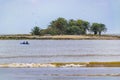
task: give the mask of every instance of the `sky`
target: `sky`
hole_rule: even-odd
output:
[[[58,17],[62,17],[68,19],[66,20],[72,19],[76,19],[74,20],[80,19],[88,21],[92,24],[93,22],[101,23],[105,24],[108,29],[109,30],[105,33],[108,34],[120,34],[120,25],[119,27],[120,19],[120,0],[0,0],[0,34],[29,34],[31,30],[34,26],[38,26],[41,28],[47,28],[51,21],[57,19]]]

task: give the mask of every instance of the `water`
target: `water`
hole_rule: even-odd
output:
[[[120,78],[120,76],[115,75],[115,76],[110,75],[112,74],[120,74],[120,69],[118,68],[19,68],[21,69],[17,68],[0,68],[0,80],[119,80]]]
[[[23,45],[19,44],[24,40],[1,40],[0,43],[0,64],[7,63],[43,63],[62,62],[81,62],[104,61],[102,62],[111,61],[120,61],[120,40],[29,40],[30,45]],[[120,78],[120,68],[0,68],[0,76],[1,74],[0,80],[29,80],[27,79],[32,80],[119,80]]]
[[[80,62],[97,61],[120,61],[120,41],[118,40],[30,40],[30,45],[22,45],[19,43],[23,41],[19,40],[7,40],[5,41],[1,40],[0,43],[0,63],[32,63],[30,62],[37,63],[42,63],[59,62]]]

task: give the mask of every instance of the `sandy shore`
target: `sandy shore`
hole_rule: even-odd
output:
[[[23,35],[1,35],[0,38],[2,40],[6,39],[4,40],[11,39],[19,39],[17,40],[22,39],[39,39],[37,40],[41,39],[39,40],[45,40],[43,39],[48,40],[120,40],[120,36],[112,35],[104,35],[100,36],[96,35],[62,35],[48,36],[39,36],[27,35],[21,34]]]

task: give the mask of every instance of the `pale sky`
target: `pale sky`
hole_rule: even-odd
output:
[[[96,22],[105,24],[108,29],[107,34],[111,33],[114,34],[120,34],[120,0],[0,0],[0,34],[28,34],[34,26],[38,26],[42,28],[46,28],[52,20],[54,20],[58,18],[59,17],[63,17],[67,19],[67,20],[72,19],[80,19],[89,21],[91,23]]]

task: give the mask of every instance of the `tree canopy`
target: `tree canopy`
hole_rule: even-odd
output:
[[[101,33],[107,31],[107,29],[104,24],[98,23],[93,23],[91,27],[90,26],[90,31],[93,32],[94,32],[95,36],[97,34],[101,35]]]
[[[101,35],[102,32],[106,32],[107,30],[106,26],[104,25],[106,24],[98,23],[92,23],[92,25],[90,25],[90,22],[83,20],[80,19],[76,20],[73,19],[67,20],[64,18],[61,17],[57,18],[57,19],[50,22],[50,26],[49,24],[48,27],[45,29],[40,29],[40,28],[36,26],[32,29],[31,34],[36,35],[41,35],[39,34],[46,35],[44,34],[57,35],[86,35],[88,31],[89,32],[93,32],[96,36],[97,34]]]
[[[40,35],[40,31],[41,29],[37,26],[36,26],[31,30],[31,34],[34,35]]]

